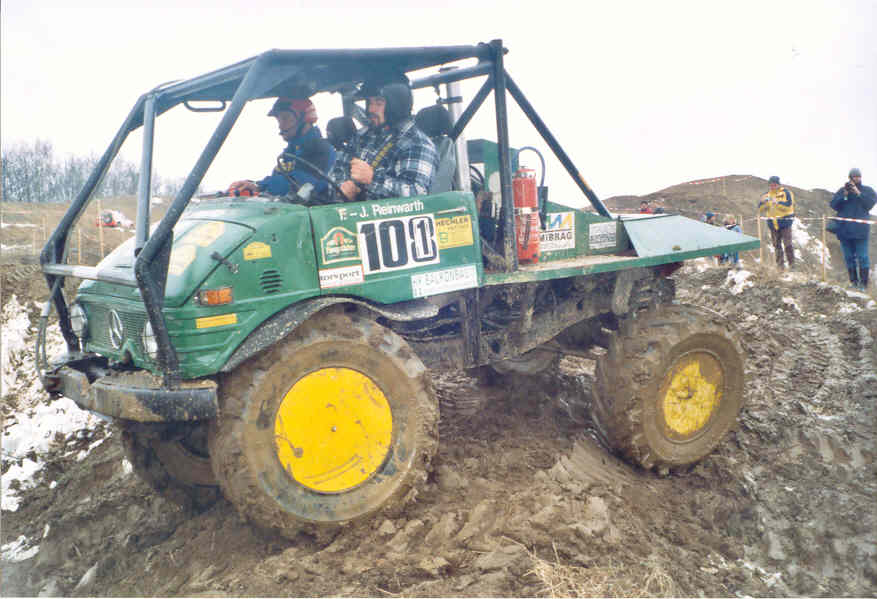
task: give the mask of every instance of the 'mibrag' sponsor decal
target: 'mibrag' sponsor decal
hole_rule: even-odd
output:
[[[548,252],[575,248],[575,215],[572,211],[568,212],[550,213],[546,215],[546,230],[540,231],[539,238],[539,248],[540,252]]]

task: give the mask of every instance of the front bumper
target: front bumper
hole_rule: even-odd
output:
[[[63,395],[71,399],[80,407],[109,417],[140,422],[172,422],[214,419],[218,412],[217,383],[209,378],[182,382],[179,388],[171,389],[163,386],[162,379],[144,370],[120,371],[107,367],[105,359],[96,355],[75,354],[66,356],[53,364],[53,370],[43,375],[43,384],[47,391]]]

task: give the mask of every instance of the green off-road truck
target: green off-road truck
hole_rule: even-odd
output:
[[[468,46],[349,50],[275,50],[190,80],[160,86],[142,95],[40,255],[51,298],[43,314],[38,362],[45,387],[117,422],[130,462],[157,491],[182,504],[203,509],[223,493],[252,524],[286,535],[371,517],[411,500],[425,481],[438,441],[439,408],[429,380],[429,371],[483,368],[526,376],[553,367],[564,352],[582,355],[599,345],[592,416],[606,444],[635,464],[664,471],[693,463],[712,451],[735,421],[744,397],[744,369],[740,342],[720,314],[675,303],[671,274],[686,259],[757,248],[757,239],[670,214],[651,216],[611,214],[591,189],[504,67],[506,49],[497,41]],[[383,71],[408,73],[412,89],[435,89],[436,99],[425,112],[448,112],[448,125],[417,119],[439,149],[441,161],[430,195],[361,202],[340,202],[333,185],[322,197],[303,185],[284,197],[194,197],[201,181],[247,103],[296,93],[339,98],[339,118],[363,117],[356,100],[358,84]],[[143,145],[135,236],[94,267],[67,265],[69,235],[126,137],[142,127]],[[155,118],[181,104],[196,114],[218,112],[219,123],[163,219],[150,227],[150,179]],[[545,185],[537,186],[537,207],[517,205],[514,196],[520,151],[509,146],[506,98],[512,97],[593,208],[586,211],[548,200]],[[464,140],[464,129],[491,94],[496,122],[496,140]],[[69,352],[49,363],[44,350],[45,326],[53,306]],[[475,78],[484,82],[468,104],[461,99],[461,81]],[[86,280],[74,293],[63,287],[66,276]],[[519,246],[528,251],[528,263],[519,260]]]

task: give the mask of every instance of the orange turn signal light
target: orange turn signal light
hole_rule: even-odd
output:
[[[228,286],[215,289],[203,289],[198,292],[198,304],[205,306],[217,306],[232,303],[233,299],[232,287]]]

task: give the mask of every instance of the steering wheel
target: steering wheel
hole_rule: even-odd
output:
[[[318,167],[309,161],[299,156],[295,158],[295,160],[302,163],[310,169],[310,174],[314,175],[328,183],[331,188],[337,193],[339,197],[346,199],[346,198],[339,185]]]

